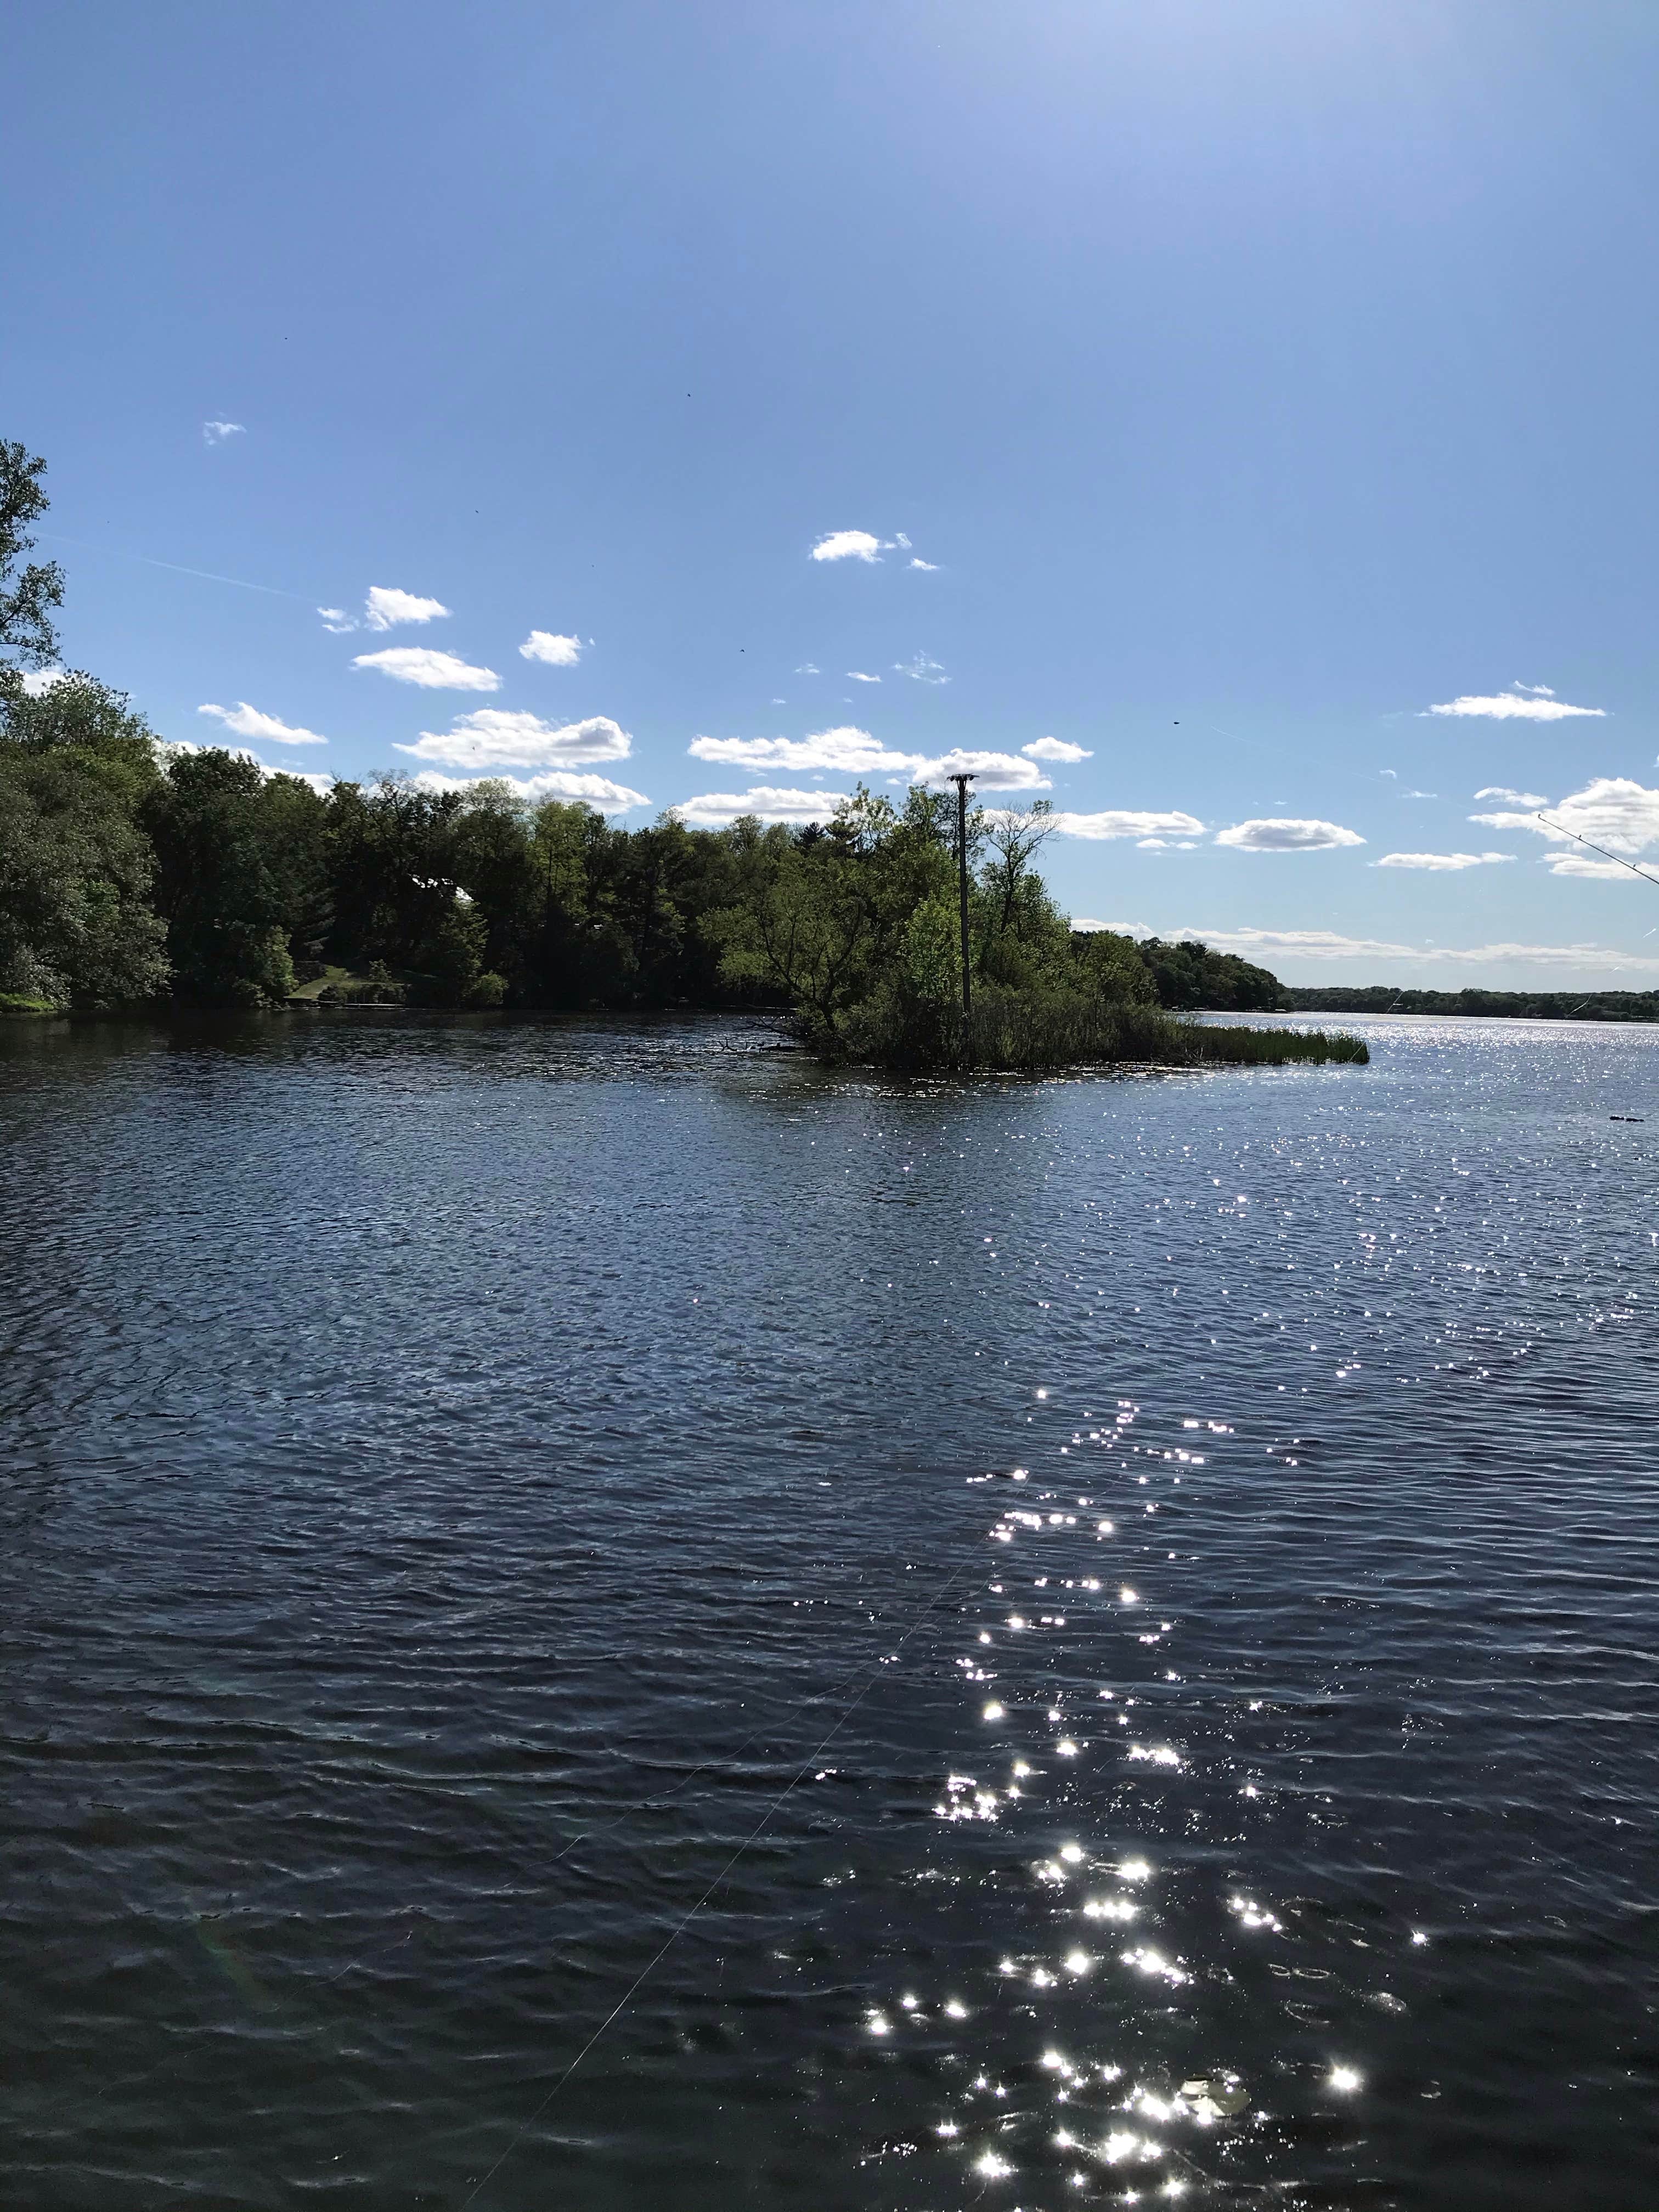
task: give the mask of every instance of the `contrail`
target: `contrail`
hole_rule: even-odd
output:
[[[59,532],[42,531],[38,535],[67,544],[134,560],[142,563],[209,580],[307,603],[304,594],[169,562],[150,556],[136,555],[118,549],[78,539]]]

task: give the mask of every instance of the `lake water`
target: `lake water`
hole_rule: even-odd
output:
[[[22,2212],[273,2208],[1047,2212],[1091,2203],[1648,2211],[1659,2201],[1656,1366],[1659,1032],[1589,1025],[1364,1019],[1370,1067],[899,1088],[820,1073],[742,1024],[427,1023],[392,1014],[147,1028],[15,1024],[0,1033],[4,1469],[0,1477],[0,2205]]]

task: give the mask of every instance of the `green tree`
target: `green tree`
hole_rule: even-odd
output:
[[[166,986],[165,931],[151,904],[155,856],[137,815],[146,796],[160,784],[151,733],[123,696],[77,672],[38,692],[27,689],[17,670],[0,669],[0,992],[47,1002],[100,1007],[149,1000]]]
[[[50,503],[40,483],[47,465],[42,457],[30,456],[21,441],[0,441],[0,660],[36,666],[53,660],[58,649],[51,612],[63,603],[64,573],[56,562],[22,562],[34,542],[27,526],[46,511]]]
[[[284,921],[286,889],[272,854],[264,776],[256,763],[217,748],[174,756],[149,814],[160,866],[158,904],[166,921],[176,994],[202,1006],[252,1007],[285,1000],[295,986]]]

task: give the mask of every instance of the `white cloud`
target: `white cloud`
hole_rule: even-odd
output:
[[[920,757],[889,750],[868,732],[853,726],[837,726],[800,739],[778,738],[742,739],[697,736],[688,749],[694,757],[747,767],[853,775],[905,774],[914,769]]]
[[[1579,848],[1539,856],[1554,876],[1631,883],[1637,879],[1632,869],[1638,865],[1595,858]]]
[[[845,672],[849,679],[866,684],[878,684],[883,680],[879,675],[856,671],[848,671]]]
[[[509,776],[482,778],[457,778],[428,769],[416,772],[412,781],[418,788],[436,792],[465,791],[483,781],[503,783],[519,798],[534,805],[548,799],[585,802],[605,812],[620,812],[651,804],[647,796],[602,776],[554,769],[524,780]]]
[[[601,716],[558,726],[526,712],[483,708],[459,716],[447,733],[423,732],[417,742],[395,748],[421,759],[479,770],[500,766],[568,767],[629,757],[632,738],[611,719]]]
[[[845,794],[763,786],[743,794],[706,793],[676,804],[672,811],[690,826],[719,827],[743,816],[753,815],[766,822],[779,822],[793,824],[828,821]]]
[[[816,676],[821,672],[817,665],[809,661],[799,665],[794,672],[809,676]]]
[[[1091,752],[1074,744],[1046,735],[1019,748],[1025,757],[1034,760],[1060,763],[1074,763],[1093,757]]]
[[[1004,752],[957,750],[939,757],[892,750],[867,732],[853,726],[840,726],[799,739],[696,738],[689,749],[694,757],[750,768],[858,776],[880,775],[937,784],[956,772],[973,775],[984,790],[1046,790],[1051,786],[1035,763]]]
[[[896,671],[920,682],[933,685],[947,684],[951,680],[941,665],[924,653],[919,651],[909,664],[894,664]]]
[[[21,688],[27,697],[40,697],[65,678],[68,672],[59,666],[50,666],[38,671],[21,671],[17,672]]]
[[[1460,871],[1483,865],[1512,861],[1516,856],[1504,853],[1488,852],[1480,854],[1394,853],[1382,856],[1373,865],[1378,867],[1437,872]]]
[[[1051,818],[1060,835],[1093,841],[1198,836],[1203,832],[1204,823],[1190,815],[1181,811],[1161,812],[1129,810],[1109,810],[1095,812],[1058,812]]]
[[[582,643],[577,635],[566,635],[533,629],[518,649],[521,656],[528,659],[558,666],[571,666],[578,664]]]
[[[1477,801],[1488,799],[1502,800],[1517,807],[1536,809],[1549,804],[1545,795],[1528,793],[1504,787],[1487,787],[1477,791],[1474,795]]]
[[[1526,684],[1516,679],[1510,687],[1512,691],[1553,698],[1555,695],[1552,687]]]
[[[342,635],[356,630],[359,627],[358,620],[342,609],[319,605],[316,611],[324,622],[324,627],[332,634]]]
[[[1543,687],[1517,687],[1500,694],[1486,696],[1465,695],[1448,702],[1431,705],[1426,714],[1437,716],[1517,719],[1549,721],[1571,717],[1604,717],[1607,710],[1568,704],[1558,700]]]
[[[883,541],[866,531],[843,530],[824,534],[811,549],[810,558],[817,562],[832,562],[851,558],[867,563],[875,562],[884,550],[891,550],[894,541]]]
[[[1571,842],[1563,832],[1575,833],[1617,854],[1634,857],[1659,845],[1659,790],[1647,788],[1631,779],[1599,777],[1550,808],[1551,823],[1545,823],[1534,812],[1502,811],[1470,816],[1471,822],[1506,830],[1525,830],[1560,848]],[[1567,867],[1563,864],[1579,856],[1564,852],[1548,856],[1557,873],[1581,874],[1590,872],[1581,865]]]
[[[1042,773],[1036,763],[1018,757],[998,751],[957,749],[937,757],[918,759],[915,770],[917,781],[937,785],[959,772],[973,775],[981,791],[1045,791],[1052,787],[1051,780]]]
[[[243,701],[230,709],[212,702],[201,704],[198,713],[218,717],[230,731],[244,738],[262,739],[274,744],[295,745],[327,744],[327,738],[304,727],[287,725],[275,717],[256,709]]]
[[[353,666],[377,668],[395,679],[424,688],[492,691],[500,688],[501,678],[491,669],[470,665],[453,655],[434,648],[397,647],[355,657]]]
[[[225,420],[210,419],[202,423],[202,434],[205,443],[210,447],[220,444],[237,434],[245,434],[245,426],[238,422]]]
[[[1316,850],[1358,846],[1366,842],[1358,834],[1334,823],[1315,818],[1271,817],[1249,819],[1218,831],[1214,842],[1218,846],[1258,852],[1287,852]]]
[[[394,587],[371,586],[367,595],[363,626],[372,631],[384,631],[399,624],[412,623],[418,624],[450,615],[451,611],[436,599],[412,594]]]
[[[918,557],[912,558],[908,566],[912,570],[926,572],[936,572],[939,565]]]

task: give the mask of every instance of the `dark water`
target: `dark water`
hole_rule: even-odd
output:
[[[253,2207],[1045,2209],[1093,2203],[1647,2209],[1657,2203],[1655,1237],[1656,1034],[1592,1026],[1370,1021],[1371,1067],[904,1091],[828,1078],[714,1027],[431,1026],[377,1018],[172,1030],[14,1027],[0,1037],[5,1468],[0,1481],[0,2203],[23,2212]]]

